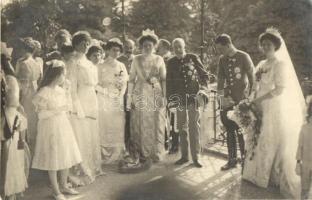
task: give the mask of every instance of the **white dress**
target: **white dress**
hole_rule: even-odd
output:
[[[112,163],[119,161],[122,157],[125,147],[125,141],[124,137],[125,131],[125,123],[124,100],[124,96],[126,89],[127,85],[128,77],[127,71],[123,63],[116,60],[111,60],[109,59],[103,62],[105,63],[99,65],[99,83],[97,87],[97,95],[99,103],[99,117],[100,137],[103,163],[107,164]]]
[[[80,166],[75,167],[72,171],[70,179],[74,185],[85,185],[94,181],[96,176],[101,174],[101,158],[99,137],[98,118],[98,103],[95,90],[98,80],[97,68],[92,62],[87,59],[85,55],[77,53],[74,57],[70,67],[70,78],[69,76],[72,101],[72,111],[71,120],[83,161]]]
[[[39,119],[38,124],[38,133],[36,141],[35,151],[32,166],[32,168],[43,170],[58,170],[67,169],[81,162],[81,157],[74,133],[66,112],[67,103],[64,89],[59,87],[53,88],[47,87],[43,87],[36,95],[33,100],[33,102],[37,110]]]
[[[295,173],[296,157],[295,157],[298,138],[301,124],[299,102],[292,97],[287,81],[289,81],[286,72],[287,66],[281,61],[276,59],[270,62],[266,61],[261,61],[257,67],[257,71],[263,71],[259,85],[257,92],[257,96],[261,96],[270,92],[274,94],[274,97],[269,99],[264,100],[261,104],[261,108],[263,113],[261,132],[258,141],[258,143],[254,151],[254,157],[250,160],[251,151],[247,152],[243,174],[243,179],[247,180],[261,187],[265,188],[269,186],[269,183],[280,187],[281,194],[287,197],[298,197],[300,189],[299,178]],[[275,88],[284,88],[281,93],[274,93]],[[248,145],[245,149],[251,149]]]
[[[42,76],[43,63],[37,60],[30,56],[31,57],[19,59],[16,65],[16,75],[20,84],[20,91],[21,89],[20,97],[20,101],[28,120],[28,126],[27,137],[29,144],[30,149],[33,154],[35,146],[36,141],[37,129],[37,124],[38,118],[33,104],[32,103],[32,99],[38,87],[38,83]]]
[[[9,127],[12,130],[13,123],[16,115],[18,118],[18,129],[13,133],[13,137],[3,142],[3,154],[5,162],[1,164],[5,171],[3,177],[5,181],[4,184],[4,192],[5,196],[9,196],[23,192],[24,192],[28,185],[27,182],[27,172],[26,159],[25,159],[27,155],[24,150],[18,149],[18,143],[21,132],[25,131],[27,128],[27,119],[23,115],[16,111],[10,115],[10,116],[6,115],[8,121]],[[28,148],[26,143],[24,148]]]

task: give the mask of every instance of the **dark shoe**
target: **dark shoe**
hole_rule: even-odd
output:
[[[178,153],[179,149],[178,147],[173,147],[169,150],[169,154],[173,154]]]
[[[225,171],[231,169],[231,168],[235,168],[237,163],[236,161],[229,161],[228,163],[221,167],[221,171]]]
[[[241,175],[243,175],[244,169],[244,159],[241,163]]]
[[[202,168],[202,164],[200,164],[198,160],[197,160],[193,162],[194,166],[198,168]]]
[[[188,162],[189,160],[185,158],[183,158],[179,159],[179,160],[175,162],[175,165],[182,165]]]

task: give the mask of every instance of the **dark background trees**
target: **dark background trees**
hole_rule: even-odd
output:
[[[262,57],[258,47],[257,36],[269,26],[274,26],[280,30],[287,44],[297,71],[302,77],[311,74],[312,64],[312,6],[310,0],[257,0],[253,1],[243,0],[205,0],[205,13],[204,17],[205,33],[205,51],[207,55],[209,66],[215,71],[217,57],[214,51],[212,39],[218,34],[224,32],[231,35],[236,46],[250,53],[256,64]],[[92,36],[98,39],[105,40],[116,36],[122,38],[123,23],[121,13],[121,0],[15,0],[4,7],[1,12],[2,22],[1,27],[2,39],[12,45],[19,37],[30,36],[40,41],[47,50],[53,45],[53,35],[59,28],[66,28],[72,33],[78,30],[88,30]],[[199,54],[201,41],[200,0],[125,0],[126,9],[125,16],[125,25],[127,37],[134,39],[140,36],[142,30],[149,28],[154,30],[159,37],[171,40],[176,37],[184,37],[188,44],[188,50]],[[103,26],[102,21],[106,16],[113,20],[109,26]]]

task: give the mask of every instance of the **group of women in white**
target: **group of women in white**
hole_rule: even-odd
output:
[[[91,38],[89,34],[85,32],[77,32],[72,39],[72,48],[63,46],[66,50],[62,52],[68,60],[63,61],[59,60],[52,60],[49,62],[39,89],[32,101],[36,108],[39,117],[38,130],[32,165],[34,169],[47,170],[53,187],[53,193],[56,199],[65,199],[63,193],[73,195],[79,192],[67,186],[66,180],[68,180],[75,186],[79,186],[88,184],[94,181],[96,177],[103,174],[102,169],[102,164],[112,163],[121,159],[124,151],[124,135],[123,97],[127,86],[128,74],[124,65],[116,60],[122,50],[122,43],[118,40],[112,40],[107,43],[106,48],[108,55],[103,63],[103,49],[99,46],[94,46],[90,47]],[[61,172],[60,190],[57,180],[57,172]]]
[[[72,186],[80,186],[92,183],[96,177],[103,174],[101,165],[116,164],[125,157],[125,103],[124,99],[129,79],[128,72],[124,64],[117,60],[123,49],[123,45],[119,39],[115,38],[108,41],[104,47],[105,53],[101,45],[90,37],[89,32],[79,31],[71,37],[67,30],[61,30],[56,37],[56,41],[59,45],[58,50],[49,54],[45,63],[40,59],[35,58],[34,51],[36,41],[31,38],[22,39],[23,55],[17,62],[15,75],[19,83],[21,94],[21,104],[28,123],[28,130],[27,139],[32,157],[31,168],[48,171],[49,179],[51,183],[54,198],[58,200],[66,199],[64,194],[74,195],[79,193],[73,187],[69,187],[68,180]],[[158,141],[163,145],[158,145],[157,136],[149,137],[156,134],[164,135],[165,125],[164,104],[162,110],[163,119],[160,124],[160,117],[154,117],[161,114],[156,110],[149,110],[147,117],[142,110],[138,111],[132,121],[139,122],[132,126],[140,133],[148,131],[150,136],[140,136],[135,140],[141,142],[132,150],[136,157],[134,163],[139,164],[143,162],[140,155],[144,155],[145,159],[153,158],[160,160],[158,153],[164,151],[164,141]],[[144,35],[138,40],[143,50],[136,67],[132,65],[130,80],[141,87],[139,73],[147,71],[159,80],[165,80],[165,64],[161,57],[154,54],[157,41],[156,35]],[[155,83],[156,88],[139,88],[131,87],[127,94],[134,92],[138,95],[147,91],[148,98],[154,103],[155,89],[163,99],[164,95],[162,86]],[[142,69],[141,60],[148,63]],[[28,185],[24,175],[24,188]],[[15,192],[6,192],[8,197]],[[9,187],[14,190],[14,184]]]

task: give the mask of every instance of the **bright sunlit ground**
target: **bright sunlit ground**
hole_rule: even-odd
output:
[[[181,166],[174,166],[174,161],[180,157],[177,155],[168,155],[163,163],[154,165],[149,171],[136,174],[119,174],[115,168],[111,167],[106,169],[106,175],[98,178],[95,183],[79,189],[82,195],[69,197],[69,199],[90,200],[195,200],[218,199],[280,199],[282,197],[276,188],[264,189],[259,188],[247,182],[241,180],[240,173],[241,169],[238,167],[230,171],[221,172],[220,167],[225,164],[225,160],[210,154],[203,154],[201,160],[204,165],[202,169],[194,168],[191,163]],[[45,179],[46,174],[42,174],[35,179],[40,179],[31,184],[25,195],[25,200],[47,200],[52,199],[51,192]]]

